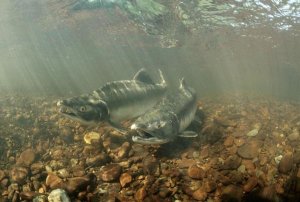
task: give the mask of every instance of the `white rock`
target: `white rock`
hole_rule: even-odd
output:
[[[62,189],[56,189],[52,191],[51,192],[48,197],[48,201],[51,202],[71,202],[71,201],[66,192]]]

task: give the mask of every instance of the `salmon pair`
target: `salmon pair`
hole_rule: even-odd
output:
[[[121,121],[138,117],[132,124],[130,129],[136,131],[135,135],[131,137],[134,142],[145,144],[161,144],[174,140],[177,136],[190,137],[196,137],[197,133],[190,131],[185,131],[194,119],[197,108],[197,99],[195,90],[189,87],[185,83],[181,78],[179,87],[176,91],[168,92],[165,80],[161,71],[159,69],[160,78],[160,82],[156,84],[148,74],[145,69],[141,69],[135,75],[132,80],[124,80],[109,82],[100,88],[91,93],[58,101],[59,112],[68,117],[86,124],[95,124],[106,121],[115,128],[124,131],[120,124]]]

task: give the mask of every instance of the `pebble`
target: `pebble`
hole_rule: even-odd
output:
[[[203,179],[205,175],[205,174],[204,170],[196,165],[193,165],[189,167],[188,170],[188,176],[194,179]]]
[[[250,177],[244,185],[243,188],[245,192],[250,192],[255,188],[258,183],[258,181],[256,177]]]
[[[261,141],[255,140],[257,141],[251,141],[245,144],[238,148],[237,152],[240,157],[247,159],[252,159],[258,156],[260,150],[263,144],[263,142]]]
[[[229,156],[224,162],[224,163],[221,167],[221,169],[226,170],[234,170],[238,168],[241,164],[242,160],[239,156],[235,155],[231,156]]]
[[[43,171],[44,169],[45,168],[43,163],[41,162],[36,162],[38,163],[34,163],[30,166],[31,174],[33,175],[37,174]]]
[[[64,183],[65,183],[63,187],[60,188],[62,188],[64,187],[66,191],[70,194],[78,193],[79,191],[86,190],[86,189],[88,185],[92,186],[94,182],[93,182],[96,178],[97,177],[93,174],[90,174],[85,176],[79,177],[68,178]]]
[[[232,146],[234,142],[234,138],[232,136],[228,136],[225,140],[224,142],[224,146],[227,147],[228,147]]]
[[[127,157],[128,157],[128,155],[130,148],[130,143],[128,142],[124,142],[121,147],[118,148],[113,151],[113,154],[112,158],[116,161],[118,162],[119,161]]]
[[[198,189],[194,192],[193,191],[192,197],[197,200],[200,201],[205,201],[208,195],[207,194],[204,188],[202,187]]]
[[[99,166],[103,165],[109,161],[109,159],[106,153],[103,152],[97,155],[86,159],[86,164],[89,166]]]
[[[0,181],[6,176],[4,171],[2,170],[0,170]]]
[[[49,173],[46,179],[46,186],[50,187],[52,189],[60,188],[64,186],[64,183],[62,179],[55,175],[50,173],[50,175]]]
[[[231,201],[240,202],[242,201],[243,193],[243,189],[237,186],[233,185],[229,185],[225,187],[222,192],[222,196],[221,194],[222,201]]]
[[[276,164],[278,165],[283,157],[282,155],[278,155],[280,156],[276,156],[274,159]]]
[[[30,200],[30,201],[38,194],[36,192],[32,191],[24,191],[26,192],[21,192],[20,194],[20,198],[23,200]]]
[[[241,138],[238,138],[234,139],[234,144],[238,147],[239,147],[245,144],[245,140]]]
[[[260,130],[256,128],[250,131],[246,134],[248,137],[253,137],[257,135],[259,131]]]
[[[47,202],[48,200],[47,201],[47,196],[45,195],[38,195],[40,196],[36,196],[33,200],[33,202]]]
[[[159,163],[157,159],[153,156],[151,155],[146,156],[143,160],[142,163],[144,174],[148,175],[152,175],[156,173],[159,167]]]
[[[293,164],[293,155],[291,154],[287,154],[285,155],[284,155],[280,161],[279,166],[278,164],[278,168],[279,172],[286,174],[287,174],[292,170]]]
[[[104,182],[109,182],[114,181],[118,179],[121,173],[122,168],[121,167],[119,164],[109,164],[111,165],[107,165],[102,168],[100,172],[100,176],[101,180],[106,181]]]
[[[17,183],[19,184],[23,184],[28,176],[28,169],[24,167],[16,167],[12,168],[12,169],[10,173],[10,176],[12,181]]]
[[[292,133],[288,135],[288,139],[291,141],[295,141],[298,140],[300,135],[298,130],[296,129],[294,129]]]
[[[241,173],[245,173],[246,172],[246,168],[245,165],[240,165],[240,166],[237,170]]]
[[[88,134],[87,132],[84,136],[84,140],[86,144],[92,144],[93,141],[98,142],[99,142],[99,141],[101,137],[101,135],[99,133],[95,132],[89,132]]]
[[[69,197],[66,192],[62,189],[56,189],[52,191],[51,192],[48,197],[48,201],[51,202],[71,202],[70,198]]]
[[[120,177],[120,183],[122,187],[124,187],[130,183],[132,182],[132,176],[128,173],[123,173]]]
[[[35,150],[30,149],[26,149],[26,150],[22,152],[16,162],[16,165],[19,165],[27,167],[31,165],[34,161],[36,157],[36,155],[34,151]]]
[[[146,188],[144,187],[140,187],[142,188],[138,189],[134,196],[135,200],[138,201],[143,201],[147,195]]]
[[[70,175],[69,171],[65,168],[61,169],[57,171],[57,175],[62,178],[66,178],[70,177]]]

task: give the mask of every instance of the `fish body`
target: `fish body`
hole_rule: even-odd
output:
[[[85,124],[93,124],[106,121],[110,123],[114,126],[118,126],[121,121],[139,116],[154,106],[162,97],[166,91],[167,85],[161,72],[159,69],[160,77],[160,83],[155,83],[143,68],[139,72],[137,72],[132,80],[125,80],[109,82],[105,84],[105,85],[89,94],[85,94],[80,96],[58,101],[57,105],[58,105],[60,113],[70,118],[81,122]]]
[[[189,137],[194,137],[198,135],[194,132],[184,130],[191,124],[194,119],[197,108],[197,98],[194,89],[187,87],[183,79],[182,79],[180,83],[180,87],[176,92],[170,93],[165,97],[156,105],[150,110],[143,115],[136,119],[134,123],[131,126],[131,130],[136,131],[137,135],[132,136],[133,142],[144,144],[161,144],[166,143],[173,140],[178,136]]]

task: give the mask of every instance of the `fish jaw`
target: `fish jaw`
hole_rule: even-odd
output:
[[[139,135],[137,136],[132,136],[132,141],[136,143],[143,144],[151,145],[156,144],[164,144],[170,141],[169,139],[163,139],[155,137],[143,137]]]
[[[133,124],[131,127],[131,130],[136,132],[137,135],[133,135],[132,137],[132,141],[136,143],[143,144],[151,145],[152,144],[164,144],[170,141],[170,139],[164,138],[160,138],[155,136],[155,133],[156,132],[144,129],[143,129],[137,126],[137,124]]]

